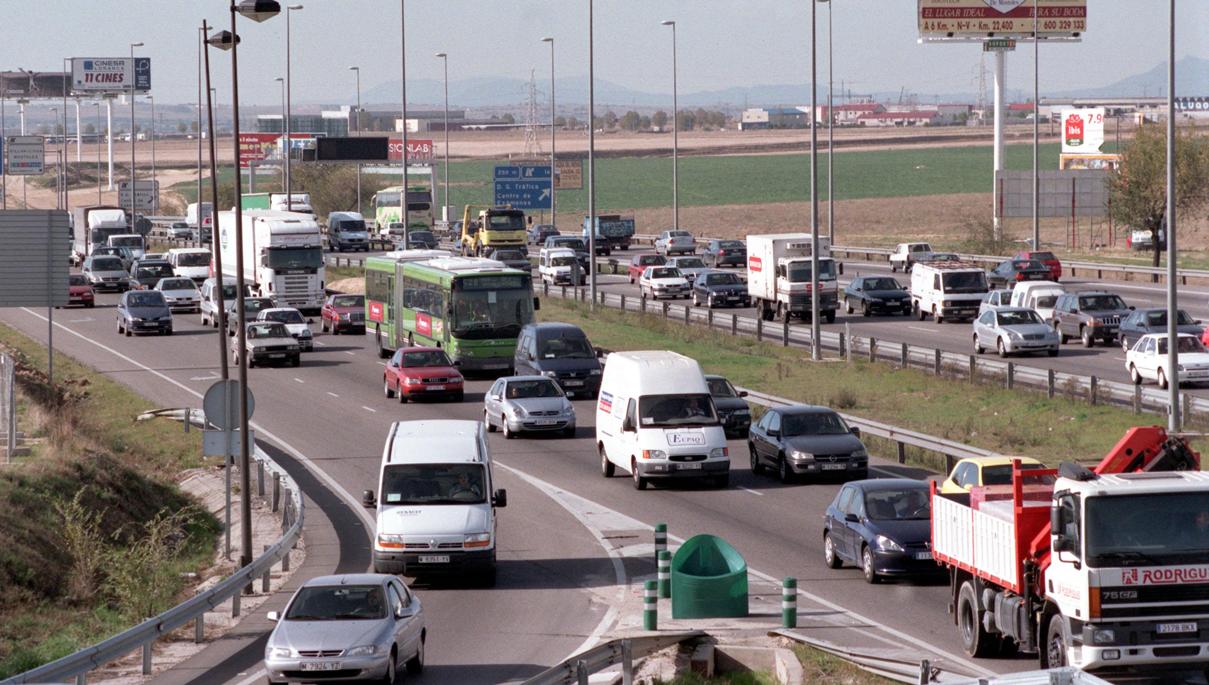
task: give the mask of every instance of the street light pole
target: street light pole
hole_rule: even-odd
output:
[[[402,225],[404,238],[403,242],[405,250],[410,247],[410,241],[408,237],[408,205],[407,201],[408,183],[408,133],[407,110],[406,77],[406,0],[400,0],[400,15],[401,23],[400,27],[401,49],[401,89],[402,145],[401,154],[402,182],[400,196],[400,217]]]
[[[101,184],[102,168],[102,162],[101,147],[99,138],[94,139],[96,147],[96,174],[98,198],[97,201],[98,205],[102,204],[102,188]],[[97,111],[97,130],[99,131],[102,124],[101,111],[101,101],[93,101]],[[199,184],[200,182],[200,170],[199,172]]]
[[[677,52],[676,47],[676,22],[672,20],[664,20],[661,25],[672,27],[672,58],[673,90],[673,214],[673,229],[679,230],[678,177],[678,131],[679,127],[678,114]]]
[[[198,58],[198,91],[196,128],[197,144],[197,179],[196,202],[198,206],[198,239],[201,243],[201,225],[203,194],[203,173],[202,169],[203,161],[203,146],[202,137],[203,127],[202,120],[203,56],[202,52],[205,48],[205,31],[199,27]],[[221,273],[216,275],[221,279]],[[211,210],[216,211],[216,207]]]
[[[1039,105],[1039,31],[1038,2],[1033,2],[1033,9],[1034,77],[1033,90],[1033,143],[1032,154],[1033,176],[1032,219],[1032,250],[1040,250],[1039,223],[1039,118],[1040,114]]]
[[[63,172],[61,164],[56,164],[56,171],[55,187],[56,193],[56,209],[62,209],[62,196]],[[52,118],[57,125],[59,107],[52,107],[48,109],[52,114]],[[56,151],[57,158],[61,160],[61,153]]]
[[[356,108],[354,114],[354,119],[356,131],[359,135],[360,131],[361,97],[360,76],[359,66],[350,66],[349,69],[355,73],[356,79]],[[358,213],[361,213],[362,205],[361,178],[361,165],[358,161],[356,165],[356,186],[357,208]]]
[[[291,173],[292,153],[291,122],[291,70],[292,62],[290,52],[291,48],[290,27],[290,20],[291,12],[304,9],[303,4],[287,5],[286,12],[286,74],[285,81],[286,95],[285,99],[286,105],[284,122],[285,176],[285,189],[287,201],[287,211],[292,211],[292,177]]]
[[[589,185],[588,202],[589,215],[588,220],[588,235],[590,311],[594,311],[596,302],[596,279],[595,238],[596,234],[595,179],[595,161],[594,138],[595,121],[594,116],[594,83],[593,0],[588,0],[589,96],[588,126],[589,136],[588,159],[588,181]]]
[[[203,50],[208,141],[211,200],[211,252],[214,265],[214,272],[218,287],[216,291],[216,307],[220,366],[221,380],[229,380],[227,329],[223,287],[225,280],[222,259],[218,216],[219,202],[217,167],[216,140],[213,102],[216,92],[210,85],[209,43],[206,39],[209,27],[204,19],[200,30],[203,37]],[[204,228],[203,195],[199,192],[198,199],[198,239],[201,243],[201,232]],[[228,529],[226,551],[229,557],[229,531]],[[200,139],[203,132],[200,126],[198,133]]]
[[[284,137],[284,130],[286,111],[285,78],[281,77],[277,77],[273,80],[280,84],[282,120],[282,131]],[[283,137],[281,146],[283,157],[289,156],[289,139]],[[282,191],[286,193],[286,184],[283,166],[281,178],[282,186]]]
[[[151,104],[151,127],[150,131],[151,145],[152,175],[153,204],[152,213],[158,215],[159,206],[158,189],[156,182],[157,173],[156,166],[156,140],[155,100],[153,95],[148,94],[147,97]]]
[[[811,2],[811,103],[810,132],[811,136],[810,153],[811,238],[811,355],[813,360],[817,361],[821,359],[820,331],[819,260],[818,192],[817,173],[818,169],[817,148],[817,124],[815,114],[817,110],[817,3]],[[789,313],[787,308],[785,317],[789,318]]]
[[[827,160],[828,182],[828,223],[829,241],[831,245],[835,245],[834,203],[833,180],[833,162],[834,142],[833,133],[835,116],[833,110],[833,48],[832,23],[833,3],[829,0],[818,0],[828,4],[828,102],[827,106],[828,120],[828,153]]]
[[[444,202],[443,207],[450,207],[449,198],[449,121],[448,90],[448,66],[447,53],[443,52],[438,52],[435,56],[442,59],[443,65],[444,83],[444,172],[443,176],[444,184]],[[448,210],[442,209],[442,218],[448,221],[447,212]]]
[[[136,140],[135,125],[135,80],[132,75],[130,86],[130,97],[131,129],[130,133],[131,149],[130,188],[130,213],[129,220],[132,231],[135,226],[136,170],[135,144]],[[130,43],[130,53],[133,73],[134,48],[143,46],[142,42]]]
[[[556,200],[556,155],[555,151],[556,133],[555,118],[556,120],[555,95],[554,37],[543,37],[542,42],[549,43],[550,47],[551,82],[550,87],[550,104],[551,118],[550,129],[551,137],[550,142],[551,150],[550,154],[551,164],[551,228],[557,229],[556,213],[557,209]]]
[[[1169,0],[1169,30],[1167,92],[1166,169],[1167,267],[1167,324],[1168,346],[1167,371],[1169,402],[1168,431],[1172,433],[1180,432],[1182,425],[1179,390],[1178,337],[1178,301],[1176,283],[1177,274],[1176,187],[1175,157],[1176,151],[1175,120],[1175,0]]]

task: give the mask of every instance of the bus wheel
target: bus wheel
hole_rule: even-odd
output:
[[[375,333],[376,341],[378,349],[378,355],[380,359],[386,359],[391,356],[391,352],[384,347],[382,340],[380,329],[376,328]]]

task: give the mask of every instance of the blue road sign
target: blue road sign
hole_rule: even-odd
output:
[[[135,58],[134,66],[135,70],[134,78],[135,82],[135,89],[141,91],[146,91],[151,89],[151,59],[148,57]]]
[[[494,169],[494,178],[496,181],[510,179],[520,179],[520,167],[512,166],[496,166]]]
[[[542,210],[551,208],[551,181],[548,177],[544,179],[526,180],[496,180],[494,184],[494,204],[499,205],[509,205],[513,208],[527,210]]]
[[[550,167],[547,165],[543,166],[537,165],[520,165],[516,166],[495,166],[494,180],[531,179],[547,179],[551,178]]]

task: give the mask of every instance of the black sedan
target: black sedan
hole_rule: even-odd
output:
[[[911,302],[909,293],[896,279],[889,277],[866,276],[854,278],[844,289],[844,303],[847,314],[852,314],[859,309],[865,317],[875,313],[893,313],[911,314]]]
[[[987,280],[991,288],[1012,288],[1017,282],[1049,280],[1051,276],[1050,268],[1038,260],[1027,260],[1009,259],[1001,263],[988,273]]]
[[[125,292],[119,300],[116,310],[117,333],[128,337],[138,333],[155,333],[163,335],[171,335],[173,331],[173,320],[169,306],[162,292],[154,290],[136,290]]]
[[[805,405],[770,408],[749,431],[749,445],[751,470],[756,476],[764,472],[766,467],[773,467],[782,483],[789,483],[799,475],[806,474],[817,477],[827,475],[862,479],[868,476],[868,452],[859,438],[859,429],[849,427],[836,412],[826,407]]]
[[[411,249],[437,249],[440,243],[431,231],[422,229],[413,229],[407,233],[408,245]]]
[[[529,229],[527,238],[530,245],[543,246],[547,237],[557,236],[562,234],[552,225],[548,224],[535,224]]]
[[[750,307],[750,297],[746,284],[743,279],[733,272],[711,271],[703,271],[693,282],[692,298],[694,306],[704,305],[712,309],[717,306]]]
[[[151,289],[163,278],[172,278],[175,274],[173,267],[167,261],[151,261],[141,260],[132,265],[130,274],[132,286],[136,288]]]
[[[824,557],[828,567],[838,570],[845,562],[860,566],[868,583],[877,583],[885,576],[927,575],[940,572],[941,568],[933,559],[930,547],[931,528],[929,485],[924,481],[897,478],[854,481],[842,487],[824,514]]]
[[[741,267],[746,266],[747,249],[745,243],[739,240],[723,240],[715,239],[709,241],[702,255],[703,260],[709,265],[715,268],[730,265]]]
[[[1119,338],[1125,351],[1129,351],[1139,339],[1148,333],[1167,333],[1167,309],[1156,308],[1135,310],[1122,318],[1118,330]],[[1191,334],[1200,338],[1204,330],[1204,326],[1199,321],[1195,320],[1185,311],[1180,309],[1177,315],[1177,332]]]
[[[739,439],[746,435],[750,429],[751,419],[750,408],[744,398],[749,394],[745,391],[737,391],[731,383],[724,377],[715,375],[706,375],[705,378],[720,421],[722,422],[725,434],[728,439]]]

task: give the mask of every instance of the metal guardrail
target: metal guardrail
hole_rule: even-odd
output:
[[[575,655],[524,681],[522,685],[572,685],[576,683],[586,683],[588,675],[618,664],[623,665],[623,684],[632,684],[632,662],[635,657],[645,657],[655,652],[691,639],[706,637],[705,631],[687,631],[676,633],[665,633],[615,639],[601,644]]]
[[[290,476],[257,446],[253,457],[272,475],[284,480],[286,493],[282,514],[284,531],[280,539],[247,566],[237,570],[231,575],[207,590],[164,612],[101,642],[49,663],[1,681],[0,685],[13,685],[29,683],[62,682],[73,677],[78,685],[85,685],[87,673],[141,649],[143,654],[143,674],[150,674],[151,645],[158,639],[191,622],[203,623],[205,613],[213,610],[228,599],[236,601],[243,589],[265,574],[280,560],[288,554],[300,537],[304,519],[304,505],[300,490]],[[186,418],[182,409],[164,413],[172,418]],[[188,411],[191,420],[201,412]],[[204,421],[194,421],[194,425],[204,426]]]

